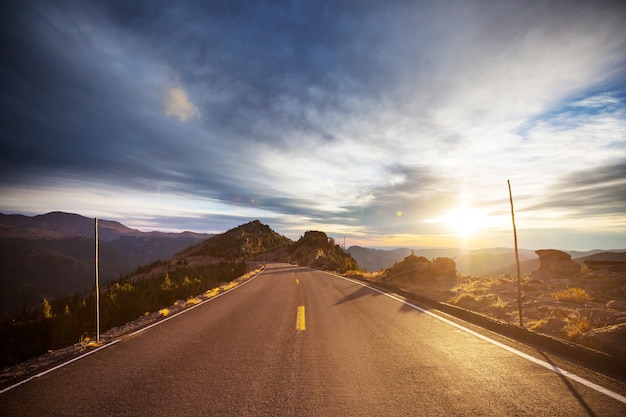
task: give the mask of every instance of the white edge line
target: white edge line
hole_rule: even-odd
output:
[[[255,279],[265,271],[264,267],[259,273],[239,284],[225,291],[220,293],[197,304],[182,310],[175,314],[171,316],[169,316],[150,325],[142,328],[125,336],[126,337],[131,337],[141,333],[149,329],[161,324],[182,314],[201,306],[206,303],[218,298],[227,293],[242,286]]]
[[[396,296],[377,289],[361,282],[324,271],[320,271],[330,275],[339,278],[361,285],[415,309],[459,329],[514,354],[554,372],[584,385],[616,400],[626,404],[626,397],[620,394],[592,382],[584,378],[518,350],[503,343],[497,341],[443,317],[404,300]]]
[[[122,337],[121,337],[104,345],[84,354],[62,363],[56,366],[29,377],[4,389],[0,390],[0,394],[3,394],[26,383],[59,369],[115,344],[121,341]],[[129,334],[123,336],[123,338],[131,337],[182,314],[213,300],[229,292],[246,284],[259,276],[265,271],[265,266],[259,273],[232,288],[220,293],[213,297],[207,299],[200,303],[185,309],[175,314]]]
[[[109,347],[121,341],[121,339],[116,339],[104,345],[84,354],[74,358],[66,362],[60,364],[54,367],[41,372],[17,383],[1,390],[0,391],[0,395],[11,390],[34,379],[38,378],[61,368],[69,364],[84,358],[99,351]]]

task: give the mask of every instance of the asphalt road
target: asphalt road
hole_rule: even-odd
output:
[[[483,332],[489,339],[468,332],[405,303],[348,280],[304,268],[275,263],[251,281],[188,312],[73,363],[0,394],[0,416],[226,416],[626,416],[626,385],[538,350]],[[552,365],[573,373],[575,380],[553,371]],[[548,369],[520,355],[517,351],[548,364]]]

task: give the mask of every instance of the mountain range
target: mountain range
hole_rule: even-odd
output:
[[[255,258],[261,261],[291,262],[320,269],[343,270],[360,268],[370,271],[386,269],[401,261],[412,253],[431,259],[442,257],[453,258],[459,273],[475,276],[515,275],[515,258],[513,248],[499,248],[472,250],[432,248],[405,248],[385,250],[352,246],[345,252],[323,232],[308,231],[297,243],[279,234],[257,220],[217,235],[188,232],[176,233],[142,232],[114,221],[98,220],[100,280],[103,284],[136,272],[150,270],[150,264],[160,261],[161,269],[182,265],[202,264],[224,260],[243,260]],[[44,296],[50,298],[88,290],[94,286],[94,219],[70,213],[53,212],[44,215],[32,216],[0,214],[0,315],[11,315],[23,308],[41,303]],[[625,251],[595,251],[585,252],[568,252],[579,264],[588,259],[601,260],[624,260]],[[533,250],[520,249],[521,273],[526,274],[537,269],[539,265],[538,257]]]
[[[249,260],[290,262],[319,269],[341,271],[358,268],[357,263],[323,232],[309,231],[296,242],[277,233],[257,220],[242,225],[217,235],[188,232],[179,233],[141,232],[114,221],[98,220],[99,262],[99,277],[102,284],[126,277],[132,281],[157,278],[167,275],[200,275],[223,262],[244,262]],[[88,290],[94,286],[95,223],[93,219],[70,213],[54,212],[33,217],[0,214],[0,316],[9,317],[24,309],[41,303],[44,297],[51,299]]]
[[[52,297],[89,289],[94,284],[95,225],[94,219],[70,213],[53,212],[32,217],[16,214],[0,214],[0,314],[14,313],[23,307],[40,303],[43,297]],[[207,239],[215,235],[190,232],[174,233],[152,232],[142,232],[114,221],[98,220],[99,254],[99,275],[101,283],[106,283],[132,271],[141,266],[159,260],[168,259],[181,250]]]

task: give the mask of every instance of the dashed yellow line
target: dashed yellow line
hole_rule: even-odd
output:
[[[299,284],[300,283],[298,279],[296,278],[295,280],[296,284]]]
[[[300,330],[302,331],[306,330],[305,313],[305,307],[303,306],[298,306],[297,312],[296,323],[296,330]]]

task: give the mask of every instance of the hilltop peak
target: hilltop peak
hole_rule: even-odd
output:
[[[184,255],[189,256],[207,256],[216,258],[233,259],[246,259],[264,253],[278,250],[287,246],[293,242],[289,239],[279,234],[258,220],[254,220],[245,224],[238,226],[223,233],[207,240],[185,251]]]

